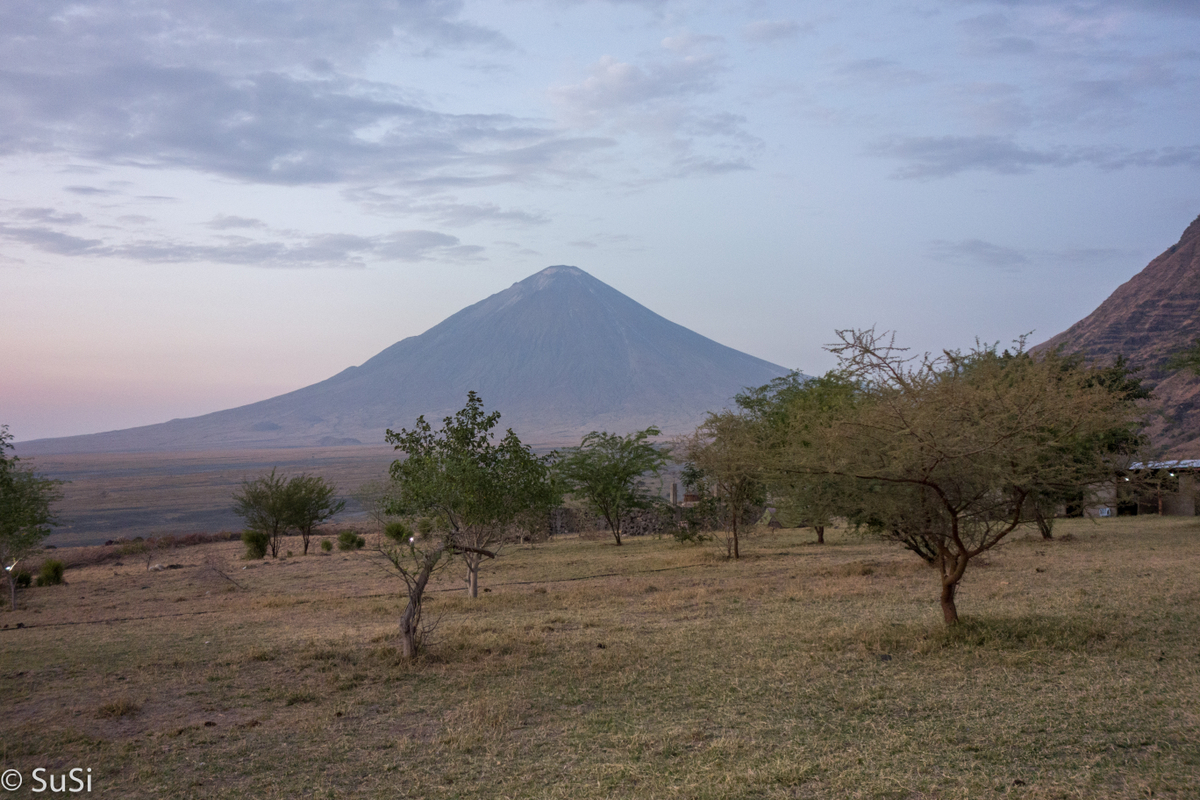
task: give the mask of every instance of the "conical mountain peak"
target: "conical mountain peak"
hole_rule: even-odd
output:
[[[788,370],[726,347],[666,319],[575,266],[554,265],[456,313],[425,332],[393,344],[358,367],[350,367],[325,381],[258,403],[190,419],[91,436],[23,443],[26,452],[75,452],[285,447],[335,443],[382,443],[385,430],[411,426],[420,414],[432,422],[461,409],[469,389],[479,392],[487,408],[502,412],[501,426],[513,428],[526,442],[553,444],[573,443],[592,429],[623,433],[655,425],[665,432],[689,432],[708,412],[725,407],[742,388],[764,384]]]

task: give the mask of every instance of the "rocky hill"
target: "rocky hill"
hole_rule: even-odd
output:
[[[1152,422],[1149,432],[1156,446],[1168,457],[1200,458],[1200,379],[1189,372],[1168,371],[1166,364],[1171,355],[1200,340],[1200,216],[1184,232],[1179,241],[1149,263],[1142,271],[1114,291],[1091,315],[1034,349],[1062,347],[1069,352],[1083,352],[1090,358],[1106,362],[1121,354],[1142,371],[1141,375],[1154,389],[1155,399],[1163,414]]]
[[[411,427],[419,414],[435,423],[464,406],[468,389],[480,392],[487,409],[502,411],[501,428],[511,427],[527,442],[569,445],[591,430],[626,432],[656,424],[666,432],[690,431],[708,411],[723,408],[743,387],[761,385],[788,370],[719,344],[658,315],[576,267],[554,265],[455,314],[424,333],[400,341],[359,366],[349,368],[325,381],[264,401],[203,416],[107,433],[21,442],[21,454],[245,449],[383,442],[386,428]]]

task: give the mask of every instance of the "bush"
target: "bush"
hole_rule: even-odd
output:
[[[327,553],[333,550],[333,546],[332,542],[328,539],[321,540],[320,546],[322,551]]]
[[[65,566],[61,560],[51,559],[42,563],[37,580],[37,585],[42,586],[61,585],[64,581],[63,579]]]
[[[245,530],[241,538],[246,547],[246,558],[252,560],[261,559],[265,557],[270,541],[270,535],[267,531],[253,530]]]
[[[398,521],[388,523],[385,527],[384,534],[390,539],[401,544],[407,544],[414,535],[412,529],[408,524]]]
[[[344,551],[350,551],[360,549],[366,544],[365,538],[358,535],[354,530],[344,530],[338,534],[338,549]]]
[[[700,530],[698,526],[694,526],[683,523],[672,530],[672,535],[675,540],[680,543],[702,543],[708,540],[709,537]]]
[[[26,570],[21,570],[16,573],[15,581],[18,588],[28,588],[32,582],[32,575]]]

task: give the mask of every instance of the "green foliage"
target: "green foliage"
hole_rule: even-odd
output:
[[[746,520],[759,511],[765,498],[765,478],[762,461],[761,428],[751,416],[725,411],[718,413],[711,413],[692,435],[681,442],[682,452],[689,468],[687,482],[701,480],[709,491],[702,496],[715,495],[716,511],[725,532],[726,556],[740,558],[740,531]]]
[[[32,582],[32,576],[30,572],[26,570],[20,570],[16,572],[14,580],[19,588],[28,588]]]
[[[246,549],[245,554],[247,559],[251,560],[255,560],[264,558],[270,545],[271,538],[269,532],[261,530],[249,529],[243,532],[241,539],[244,544]]]
[[[13,448],[7,424],[0,427],[0,568],[9,586],[10,609],[15,609],[17,585],[13,571],[19,561],[39,549],[56,521],[51,507],[61,496],[59,488],[60,482],[45,478],[22,466],[19,458],[8,453]]]
[[[43,562],[40,567],[36,582],[38,586],[44,586],[61,585],[64,581],[65,564],[60,560],[54,559],[50,559]]]
[[[344,509],[344,501],[335,499],[336,487],[318,476],[302,475],[286,479],[273,468],[269,474],[255,479],[244,481],[240,490],[233,495],[235,513],[245,520],[248,529],[267,533],[271,557],[278,557],[282,538],[290,530],[296,530],[302,535],[304,554],[308,553],[313,528]]]
[[[809,417],[792,421],[776,451],[775,468],[780,474],[848,481],[854,490],[836,494],[836,506],[850,521],[900,543],[938,568],[942,579],[941,607],[948,625],[958,621],[954,593],[970,559],[995,546],[1012,531],[1031,522],[1030,502],[1041,494],[1085,492],[1097,484],[1107,484],[1133,453],[1117,440],[1136,446],[1139,414],[1133,403],[1139,391],[1126,374],[1086,368],[1080,361],[1052,353],[1034,357],[1022,351],[998,353],[995,346],[912,359],[873,331],[841,331],[842,344],[832,349],[841,357],[841,370],[828,376],[831,386],[852,387],[852,393],[836,402],[807,405]]]
[[[311,536],[314,527],[328,520],[345,508],[345,501],[336,499],[336,487],[319,476],[301,475],[288,480],[285,490],[286,519],[288,526],[299,531],[302,538],[304,555],[307,555]]]
[[[621,534],[625,515],[631,510],[649,507],[654,501],[643,480],[646,475],[658,475],[668,459],[667,454],[649,442],[648,438],[660,435],[659,428],[651,427],[626,436],[593,431],[584,437],[579,447],[555,453],[555,470],[562,482],[565,490],[584,502],[590,511],[604,518],[617,545],[621,545]]]
[[[412,527],[407,523],[400,521],[394,521],[387,524],[384,529],[384,533],[387,538],[399,544],[408,544],[414,535]]]
[[[338,548],[342,551],[351,551],[360,549],[365,546],[366,542],[365,537],[358,535],[355,531],[347,529],[342,531],[338,535]]]
[[[787,452],[797,449],[810,451],[806,457],[808,464],[813,461],[814,427],[824,424],[831,414],[844,412],[851,408],[856,400],[858,389],[853,380],[837,372],[814,378],[807,378],[796,371],[763,386],[747,390],[735,398],[737,405],[753,422],[763,454],[764,480],[770,504],[777,508],[777,514],[791,526],[808,525],[824,527],[832,524],[834,517],[844,513],[848,497],[856,491],[853,481],[827,471],[798,472],[779,469],[780,459],[795,458]]]
[[[234,513],[243,518],[249,531],[265,534],[272,557],[278,557],[281,539],[289,526],[291,514],[287,493],[287,481],[273,468],[268,475],[243,481],[241,489],[233,494]]]
[[[1172,354],[1165,364],[1166,369],[1173,371],[1189,370],[1195,375],[1200,376],[1200,337],[1188,347]]]
[[[449,549],[461,553],[468,567],[468,595],[477,596],[477,578],[481,555],[494,556],[487,548],[501,541],[506,528],[521,514],[533,510],[547,510],[558,505],[560,500],[550,479],[546,457],[537,457],[509,428],[498,444],[493,441],[500,412],[485,413],[480,395],[471,390],[464,408],[443,420],[443,428],[436,433],[422,415],[411,430],[387,431],[386,440],[407,457],[394,462],[389,471],[396,491],[388,512],[399,516],[434,515],[446,522]]]
[[[321,550],[327,553],[332,551],[333,547],[333,543],[328,539],[323,539],[320,544]]]

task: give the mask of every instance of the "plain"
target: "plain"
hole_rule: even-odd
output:
[[[91,768],[97,797],[725,798],[1186,798],[1200,796],[1200,527],[1195,519],[1141,518],[1060,521],[1055,542],[1022,535],[971,564],[959,598],[965,623],[946,631],[937,612],[937,576],[910,552],[838,528],[815,546],[811,530],[761,531],[748,539],[742,561],[726,561],[712,545],[681,545],[668,538],[632,538],[620,549],[601,539],[568,537],[533,546],[510,546],[481,574],[482,595],[475,602],[463,597],[461,562],[441,573],[427,615],[438,620],[426,655],[412,666],[399,661],[394,645],[402,588],[381,557],[369,550],[246,562],[236,541],[167,551],[169,569],[150,571],[143,557],[67,569],[67,585],[26,590],[0,630],[0,667],[7,709],[0,717],[0,767],[29,772]]]

